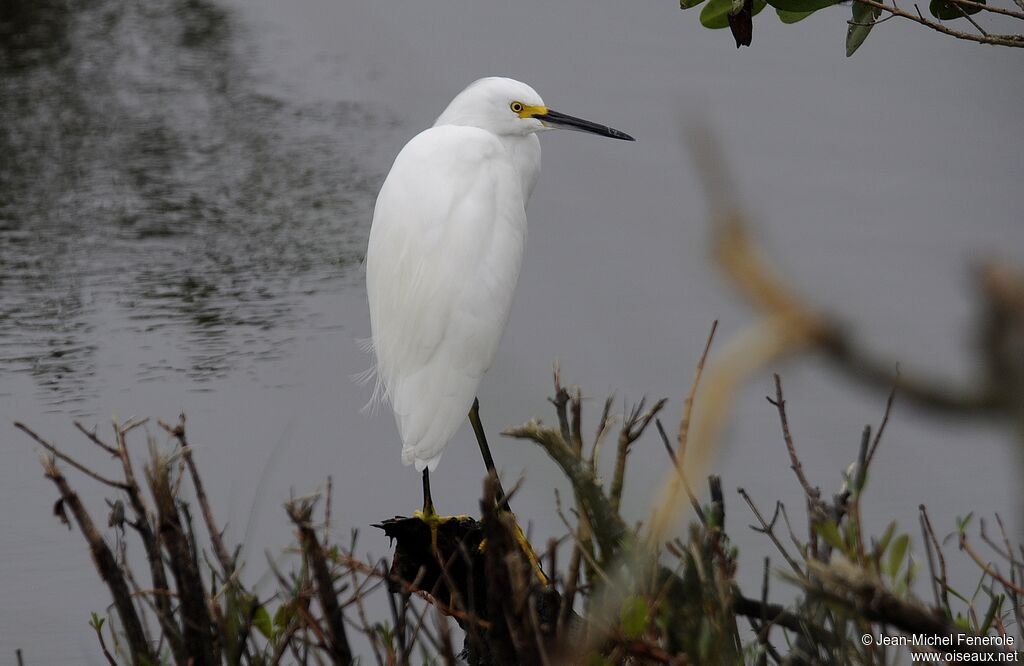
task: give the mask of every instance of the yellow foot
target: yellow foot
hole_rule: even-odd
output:
[[[437,545],[438,531],[440,527],[449,521],[466,519],[469,517],[464,515],[452,516],[442,516],[433,510],[426,511],[422,510],[418,510],[414,512],[413,517],[422,521],[428,526],[431,536],[431,545],[433,550],[437,550]]]

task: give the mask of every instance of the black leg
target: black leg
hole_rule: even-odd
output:
[[[432,500],[430,489],[429,473],[429,469],[425,468],[422,473],[423,497],[423,513],[428,516],[432,515],[434,512],[434,506]]]
[[[496,499],[500,501],[505,498],[505,494],[497,474],[494,462],[489,448],[484,430],[479,415],[479,404],[478,399],[475,399],[469,412],[469,419],[473,428],[487,471],[491,474],[495,480]]]
[[[494,480],[496,497],[497,502],[504,501],[504,509],[510,513],[515,521],[515,517],[508,502],[498,476],[479,415],[479,400],[475,398],[469,413],[469,418],[475,434],[487,470]],[[522,530],[516,521],[515,526],[517,540],[530,562],[536,574],[543,585],[548,585],[550,581],[544,572],[536,555]]]

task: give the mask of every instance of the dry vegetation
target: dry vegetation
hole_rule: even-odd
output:
[[[43,448],[42,465],[60,495],[53,512],[83,535],[114,603],[91,620],[100,651],[110,664],[346,664],[351,663],[592,664],[886,664],[906,661],[906,649],[862,644],[861,635],[1013,636],[1020,645],[1024,550],[1012,544],[1002,521],[959,519],[951,540],[945,540],[922,505],[919,535],[902,534],[895,525],[866,525],[861,517],[871,469],[895,400],[949,415],[1005,420],[1023,429],[1024,278],[994,264],[981,271],[977,386],[962,388],[903,370],[861,348],[848,329],[795,296],[757,250],[713,147],[701,143],[696,150],[711,196],[717,263],[760,315],[711,354],[713,327],[672,435],[661,420],[668,401],[637,405],[616,416],[608,399],[596,422],[585,424],[581,391],[554,377],[554,426],[532,420],[503,434],[541,447],[567,479],[574,496],[554,498],[566,535],[545,544],[528,545],[508,505],[516,489],[503,496],[495,479],[485,480],[478,518],[452,518],[434,534],[418,518],[395,518],[379,525],[396,543],[390,564],[359,559],[353,543],[335,543],[329,483],[325,495],[294,499],[284,505],[296,536],[289,565],[241,563],[238,547],[225,543],[187,438],[184,416],[174,425],[158,421],[166,441],[158,441],[139,419],[114,424],[112,440],[79,424],[82,434],[116,461],[114,477],[86,466],[22,424],[17,425]],[[805,474],[789,424],[782,382],[777,375],[770,398],[779,415],[779,455],[787,455],[805,500],[798,519],[783,504],[739,490],[728,502],[721,479],[706,473],[737,388],[784,353],[816,349],[843,371],[889,393],[878,427],[866,426],[842,488],[821,489]],[[619,514],[631,449],[641,437],[659,437],[671,464],[646,521],[632,526]],[[736,581],[738,554],[730,536],[750,523],[765,539],[764,576],[760,590],[741,590]],[[111,490],[106,528],[80,499],[64,471],[71,469]],[[949,581],[946,563],[951,551],[960,551],[976,564],[980,581]],[[1006,654],[1006,646],[954,641],[946,650],[975,659]],[[260,598],[247,581],[270,568],[278,583],[276,593]],[[364,602],[373,594],[387,598],[389,613],[373,617]],[[796,599],[782,606],[777,600],[780,585],[795,585]],[[615,457],[610,480],[598,474],[601,458]],[[146,463],[138,464],[140,443],[148,444]]]
[[[549,428],[534,420],[504,433],[542,446],[573,486],[573,508],[557,505],[568,532],[533,559],[504,497],[495,497],[495,484],[486,481],[479,519],[457,517],[442,525],[435,539],[419,518],[395,518],[380,525],[397,543],[391,566],[360,560],[353,544],[330,543],[330,494],[290,500],[284,507],[296,530],[294,569],[286,574],[271,562],[279,591],[261,599],[250,590],[238,552],[223,542],[186,437],[184,417],[175,426],[158,421],[170,444],[148,437],[149,459],[139,470],[133,461],[129,440],[146,421],[115,424],[111,442],[82,426],[85,435],[120,463],[116,478],[91,470],[19,423],[44,450],[43,469],[60,493],[54,514],[78,527],[114,600],[106,616],[92,616],[99,648],[111,664],[347,664],[353,661],[353,635],[362,634],[362,663],[401,664],[418,662],[490,664],[624,663],[721,664],[895,664],[905,652],[860,642],[863,633],[991,636],[1018,635],[1024,561],[1008,539],[999,516],[995,535],[983,524],[975,540],[969,518],[959,522],[955,545],[977,561],[983,580],[973,591],[958,590],[947,580],[944,547],[921,506],[921,550],[912,557],[908,537],[891,524],[875,535],[862,524],[860,504],[893,401],[891,396],[878,429],[864,428],[856,464],[847,472],[844,485],[829,497],[805,477],[789,427],[781,380],[776,376],[775,394],[785,451],[806,498],[801,525],[795,525],[782,503],[766,510],[740,488],[744,521],[750,516],[774,554],[765,558],[763,589],[745,592],[736,584],[737,554],[727,531],[725,495],[718,477],[708,477],[708,500],[702,504],[686,480],[682,494],[695,516],[684,539],[657,535],[655,518],[646,526],[629,526],[618,512],[631,445],[650,430],[660,436],[676,478],[685,480],[688,410],[673,441],[658,417],[666,401],[630,409],[617,426],[607,401],[593,437],[585,437],[581,391],[562,388],[557,376],[553,401],[558,424]],[[112,489],[106,537],[61,470],[71,467]],[[771,601],[771,579],[780,577],[801,589],[798,600],[784,607]],[[615,445],[614,475],[607,484],[596,473],[604,442]],[[371,594],[387,595],[391,613],[371,619],[363,601]],[[144,571],[133,567],[126,530],[132,531],[146,556]],[[955,645],[952,649],[983,654],[1004,651],[1000,645]],[[932,600],[915,597],[914,579],[925,575]]]

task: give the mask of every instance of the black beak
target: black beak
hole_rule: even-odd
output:
[[[623,132],[612,128],[548,109],[546,114],[534,116],[546,125],[554,127],[586,132],[620,140],[635,141],[633,137]]]

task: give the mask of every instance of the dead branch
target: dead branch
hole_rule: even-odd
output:
[[[738,488],[737,491],[745,501],[757,519],[761,527],[751,525],[750,528],[767,536],[772,542],[783,556],[787,563],[797,576],[801,578],[805,576],[804,572],[793,557],[789,553],[775,534],[774,529],[781,505],[780,503],[776,503],[776,511],[771,521],[767,522],[744,488]]]
[[[1002,584],[1011,594],[1018,595],[1024,594],[1024,589],[998,572],[990,563],[986,562],[976,550],[971,545],[966,536],[966,531],[962,530],[959,534],[958,539],[958,543],[961,550],[965,551],[981,570],[985,572],[988,576]]]
[[[798,582],[809,593],[848,607],[864,618],[894,627],[908,634],[922,634],[951,637],[951,644],[946,648],[954,652],[986,654],[1000,652],[999,647],[980,645],[969,645],[957,640],[957,636],[965,633],[965,629],[938,613],[897,597],[878,581],[869,577],[864,570],[840,558],[827,563],[809,559],[808,566],[813,576]]]
[[[624,418],[618,440],[618,448],[615,469],[609,495],[611,507],[614,512],[618,513],[620,506],[625,477],[626,460],[631,448],[632,444],[638,440],[651,422],[667,403],[667,399],[661,399],[646,412],[642,412],[645,405],[645,399],[641,399]]]
[[[561,469],[572,485],[577,499],[587,515],[594,536],[602,551],[602,558],[607,560],[615,556],[626,532],[624,525],[603,492],[591,469],[577,456],[562,438],[559,430],[542,426],[537,420],[532,420],[521,426],[507,429],[501,434],[518,439],[529,439],[540,445]]]
[[[326,561],[325,556],[311,521],[312,509],[312,502],[293,501],[285,505],[289,517],[298,529],[300,541],[314,576],[319,600],[323,610],[329,634],[325,642],[329,647],[332,656],[337,664],[348,664],[352,662],[352,655],[345,629],[343,617],[334,588],[334,582]]]
[[[45,440],[21,422],[15,422],[14,426],[26,434],[52,454],[55,458],[60,460],[104,485],[120,489],[127,490],[128,486],[124,483],[101,475],[59,450],[57,447]]]
[[[769,402],[777,408],[779,415],[784,439],[791,464],[791,468],[795,473],[809,503],[815,506],[821,503],[821,492],[819,488],[811,485],[804,473],[802,464],[796,452],[787,417],[781,379],[778,373],[773,374],[776,393],[775,399],[768,398]]]
[[[126,491],[136,519],[129,523],[138,534],[145,550],[153,587],[157,592],[153,602],[157,612],[157,619],[176,659],[180,663],[185,663],[186,656],[181,633],[175,623],[167,575],[161,555],[161,543],[155,514],[148,505],[136,478],[127,443],[127,430],[123,425],[115,421],[113,425],[116,446],[114,448],[116,456],[121,463],[126,486]]]
[[[179,417],[179,422],[173,427],[161,420],[157,420],[160,427],[177,439],[180,446],[180,452],[188,468],[209,535],[216,556],[226,578],[230,578],[235,568],[235,563],[224,544],[221,531],[217,527],[201,478],[196,468],[191,449],[186,438],[185,425],[186,419],[183,412]]]
[[[676,452],[672,457],[681,464],[685,458],[687,444],[692,418],[693,406],[705,365],[708,356],[718,327],[718,319],[713,322],[703,351],[696,367],[687,396],[684,400],[684,407],[678,431]]]
[[[195,666],[213,666],[217,660],[214,654],[211,627],[212,620],[206,600],[203,581],[196,558],[194,540],[190,539],[191,525],[182,517],[187,517],[187,513],[179,511],[177,499],[173,494],[170,472],[170,461],[154,451],[154,458],[146,469],[147,480],[157,509],[158,531],[168,556],[167,562],[174,578],[181,606],[183,648]]]
[[[72,489],[56,465],[56,456],[43,456],[42,462],[46,475],[56,486],[65,504],[69,508],[89,546],[95,564],[100,576],[107,584],[113,598],[124,633],[129,645],[132,663],[138,666],[144,663],[156,663],[156,656],[150,651],[140,619],[131,597],[131,592],[114,555],[99,532],[78,496]]]

